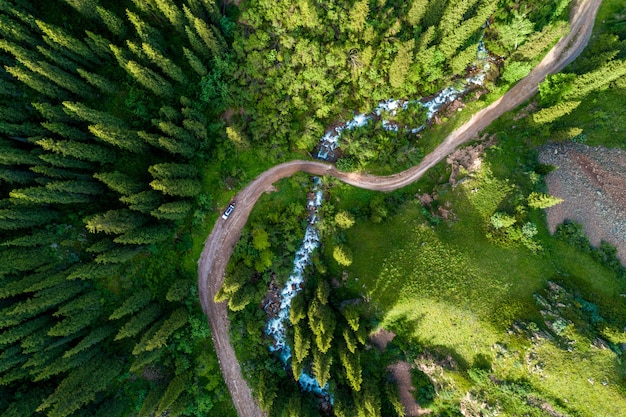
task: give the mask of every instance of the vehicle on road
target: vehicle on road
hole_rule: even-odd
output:
[[[230,203],[222,215],[222,217],[224,220],[228,219],[228,218],[233,211],[234,211],[235,205],[234,203]]]

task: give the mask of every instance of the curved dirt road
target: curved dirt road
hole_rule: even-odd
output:
[[[278,165],[264,172],[236,196],[237,207],[227,221],[219,218],[205,242],[205,246],[198,262],[198,284],[201,305],[211,327],[213,340],[223,375],[239,417],[260,417],[265,415],[253,399],[251,391],[244,379],[229,338],[229,323],[226,303],[215,303],[213,299],[223,282],[226,266],[254,205],[263,192],[270,191],[273,183],[301,171],[316,175],[332,175],[344,182],[362,188],[383,191],[390,191],[401,188],[416,181],[430,168],[442,160],[458,146],[475,137],[494,120],[530,98],[537,92],[539,83],[549,74],[558,72],[577,57],[587,44],[601,0],[581,0],[574,8],[570,17],[570,32],[556,44],[532,72],[498,100],[474,115],[471,120],[450,134],[442,144],[424,158],[420,164],[405,171],[393,175],[381,177],[364,174],[339,172],[332,164],[309,161],[294,161]]]

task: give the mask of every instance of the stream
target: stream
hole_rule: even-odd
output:
[[[490,66],[488,61],[489,55],[481,39],[478,45],[477,58],[473,65],[481,70],[475,75],[464,79],[455,86],[448,87],[442,90],[428,101],[391,99],[380,102],[374,110],[368,114],[362,113],[356,115],[350,120],[330,130],[321,138],[317,158],[323,160],[333,159],[335,151],[339,148],[341,135],[344,130],[352,130],[366,125],[375,117],[382,120],[383,129],[396,132],[399,128],[395,122],[385,119],[385,114],[395,118],[398,111],[402,109],[406,110],[408,106],[417,103],[424,107],[427,111],[427,121],[430,121],[433,117],[445,104],[450,103],[464,94],[474,85],[482,85]],[[320,188],[322,183],[320,177],[313,177],[313,197],[307,201],[307,207],[311,213],[302,243],[295,255],[293,270],[281,292],[281,300],[280,309],[276,317],[268,320],[265,332],[274,339],[274,343],[269,347],[270,351],[277,352],[286,368],[292,356],[291,348],[286,339],[286,326],[288,325],[291,302],[300,290],[304,282],[304,269],[311,264],[311,255],[319,246],[319,235],[316,225],[318,218],[317,212],[323,201],[323,195]],[[324,396],[332,402],[332,397],[328,391],[328,384],[322,388],[315,378],[303,371],[300,375],[298,381],[302,390]],[[424,124],[407,130],[416,134],[427,126]]]

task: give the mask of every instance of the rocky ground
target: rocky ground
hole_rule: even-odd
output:
[[[583,224],[592,245],[599,245],[602,239],[616,246],[619,258],[626,264],[626,152],[619,149],[609,149],[602,147],[590,147],[582,144],[567,142],[546,145],[540,149],[539,161],[559,167],[545,178],[550,193],[563,199],[563,203],[547,209],[547,218],[550,231],[553,233],[558,225],[567,219]]]

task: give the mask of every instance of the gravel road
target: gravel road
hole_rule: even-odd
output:
[[[210,324],[215,347],[222,373],[233,400],[234,405],[240,417],[259,417],[266,416],[253,399],[251,391],[244,379],[229,338],[229,323],[226,303],[214,303],[213,298],[223,282],[226,266],[243,228],[254,205],[262,193],[271,191],[272,183],[301,171],[316,175],[332,175],[344,182],[362,188],[384,191],[390,191],[401,188],[416,181],[430,168],[443,159],[457,147],[475,137],[495,119],[529,99],[537,92],[539,83],[549,74],[558,72],[579,55],[588,41],[601,0],[582,0],[575,6],[570,17],[570,33],[558,42],[530,74],[498,100],[474,115],[471,120],[450,134],[441,145],[425,157],[419,165],[397,174],[383,177],[354,173],[341,173],[331,164],[307,161],[294,161],[278,165],[264,172],[235,196],[236,208],[227,221],[219,218],[205,242],[204,249],[198,262],[198,282],[200,302]]]

